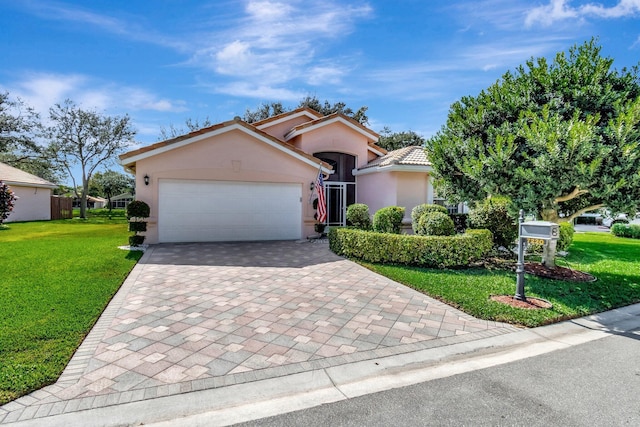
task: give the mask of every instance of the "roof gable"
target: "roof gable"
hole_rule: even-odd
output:
[[[281,141],[274,137],[237,118],[236,119],[198,130],[191,133],[122,154],[119,158],[122,165],[130,169],[135,170],[135,163],[140,160],[182,147],[202,140],[211,137],[223,134],[234,130],[238,130],[253,137],[257,140],[275,148],[306,163],[317,167],[320,166],[328,173],[332,170],[331,166],[283,141]]]
[[[8,165],[0,162],[0,180],[9,185],[30,186],[32,187],[49,188],[53,189],[59,186],[44,179]]]
[[[340,123],[350,128],[365,137],[368,142],[368,149],[379,156],[385,155],[388,152],[375,144],[379,138],[379,134],[364,126],[357,121],[341,113],[335,113],[321,117],[315,120],[294,127],[290,132],[285,135],[285,141],[288,141],[298,136],[336,123]]]

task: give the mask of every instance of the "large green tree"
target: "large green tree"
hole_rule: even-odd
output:
[[[427,153],[437,173],[440,189],[451,201],[480,200],[493,194],[511,198],[513,210],[524,209],[546,220],[557,222],[568,221],[584,212],[606,206],[618,212],[636,212],[640,199],[640,82],[637,67],[618,71],[612,68],[613,60],[601,56],[601,47],[593,40],[557,54],[551,64],[544,58],[532,59],[512,72],[508,72],[498,81],[475,97],[467,96],[452,105],[446,123],[438,134],[426,142]]]
[[[53,182],[59,181],[61,170],[49,161],[43,148],[38,142],[42,134],[42,127],[39,115],[22,101],[18,99],[12,99],[8,92],[0,93],[0,161],[7,164]]]
[[[51,142],[49,151],[55,162],[63,166],[73,181],[73,187],[77,188],[74,172],[76,165],[79,169],[82,190],[80,196],[81,200],[80,217],[86,219],[87,198],[91,177],[98,167],[113,162],[118,154],[128,147],[136,133],[131,127],[129,117],[105,116],[94,111],[84,110],[71,101],[67,100],[62,104],[57,104],[50,109],[50,119],[52,123],[48,131]]]
[[[97,192],[95,194],[106,198],[108,202],[108,208],[111,212],[111,197],[127,192],[133,193],[135,188],[135,179],[130,175],[126,175],[112,170],[108,170],[103,172],[95,172],[90,181],[89,188]]]

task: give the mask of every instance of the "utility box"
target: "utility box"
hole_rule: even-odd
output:
[[[547,221],[528,221],[520,224],[520,237],[525,238],[547,240],[557,240],[560,236],[559,226],[555,223]]]

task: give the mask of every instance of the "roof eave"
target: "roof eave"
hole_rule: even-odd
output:
[[[392,172],[398,172],[429,173],[433,172],[433,167],[430,165],[413,165],[391,164],[392,165],[366,167],[352,171],[354,176],[364,175],[373,173]]]

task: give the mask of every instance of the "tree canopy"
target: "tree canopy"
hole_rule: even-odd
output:
[[[511,199],[513,210],[521,208],[555,222],[569,220],[586,211],[605,206],[620,212],[636,211],[640,198],[640,82],[637,67],[618,71],[612,68],[613,60],[601,56],[601,48],[593,40],[557,54],[550,64],[545,58],[531,59],[514,71],[505,73],[502,78],[475,97],[467,96],[452,105],[446,123],[440,131],[426,142],[427,153],[438,177],[437,184],[451,201],[476,201],[490,196],[505,196]]]
[[[295,108],[290,108],[285,106],[280,102],[263,103],[255,110],[247,109],[242,118],[245,122],[252,123],[266,119],[273,116],[287,112],[297,108],[306,107],[310,108],[326,116],[338,112],[350,117],[364,125],[368,124],[368,118],[366,114],[368,107],[364,106],[355,111],[349,107],[343,102],[337,102],[333,104],[326,100],[322,103],[316,96],[305,96],[298,104]]]
[[[73,174],[73,166],[80,165],[82,188],[80,218],[86,218],[86,198],[88,194],[90,180],[94,172],[99,166],[110,163],[116,155],[125,149],[133,139],[135,132],[130,125],[128,116],[120,117],[104,116],[94,111],[84,110],[68,99],[62,104],[57,104],[50,109],[50,119],[52,123],[48,131],[51,142],[49,153],[55,161],[66,169],[76,188],[76,178]]]
[[[37,143],[42,133],[42,127],[39,115],[19,99],[11,99],[8,92],[0,93],[0,161],[50,181],[55,182],[59,180],[61,170],[49,161],[42,145]]]
[[[377,143],[377,145],[389,151],[390,151],[410,146],[423,146],[426,142],[425,138],[419,135],[414,131],[392,132],[390,128],[385,126],[381,132],[380,130],[380,137]]]

